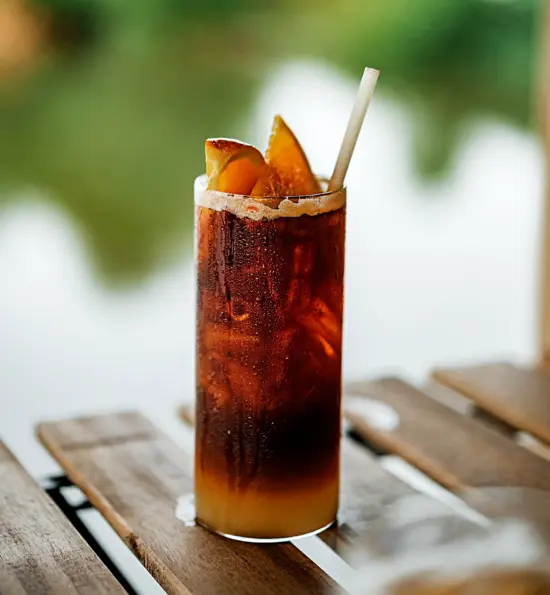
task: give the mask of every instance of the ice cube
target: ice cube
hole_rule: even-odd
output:
[[[341,349],[341,321],[319,297],[315,297],[310,303],[310,307],[306,311],[302,313],[300,321],[301,325],[309,331],[310,335],[319,345],[328,358],[335,358],[340,355]]]

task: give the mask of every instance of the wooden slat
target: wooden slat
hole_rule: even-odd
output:
[[[453,390],[434,381],[430,381],[420,387],[423,392],[432,398],[446,406],[462,414],[467,415],[471,414],[473,405],[470,400]]]
[[[517,433],[517,429],[475,405],[474,403],[463,395],[435,381],[431,381],[421,387],[422,392],[443,404],[460,413],[466,415],[471,416],[479,422],[486,425],[511,438],[515,438]]]
[[[495,430],[513,440],[517,443],[538,455],[550,460],[550,448],[544,445],[530,434],[518,431],[516,428],[479,407],[463,395],[435,381],[431,381],[421,387],[422,392],[438,401],[462,414],[470,416],[479,422]]]
[[[198,526],[187,526],[175,518],[176,499],[194,489],[188,471],[187,455],[137,412],[42,424],[37,429],[39,438],[60,464],[70,478],[89,498],[153,576],[168,593],[204,594],[209,595],[288,593],[302,594],[339,592],[336,584],[305,556],[290,544],[260,546],[227,540],[211,533]]]
[[[416,490],[381,467],[368,449],[345,437],[342,441],[342,457],[341,468],[342,474],[339,517],[338,526],[323,533],[319,536],[339,554],[346,558],[350,553],[350,545],[367,537],[386,521],[392,518],[395,508],[420,495]],[[426,506],[433,510],[440,510],[447,518],[445,529],[445,536],[441,535],[441,539],[450,539],[453,534],[458,535],[467,530],[471,530],[472,523],[456,513],[442,503],[425,496]],[[188,404],[180,408],[179,414],[183,421],[192,427],[194,423],[194,408]],[[371,554],[384,555],[384,551],[375,549],[381,545],[371,544]]]
[[[520,430],[526,431],[550,444],[550,378],[546,375],[532,370],[528,370],[504,363],[498,363],[452,369],[443,369],[434,371],[433,376],[437,381],[463,394],[474,401],[479,407]]]
[[[492,518],[521,518],[531,522],[545,543],[550,549],[550,492],[510,487],[503,488],[478,488],[466,491],[463,496],[471,506],[486,516]]]
[[[524,487],[550,490],[550,464],[516,444],[501,434],[443,405],[399,379],[389,378],[376,381],[356,384],[347,388],[344,409],[346,417],[359,433],[388,451],[399,455],[451,490],[457,491],[473,488],[504,486]],[[359,395],[376,400],[391,408],[395,417],[393,427],[383,425],[369,417],[367,408],[359,406],[363,397]]]
[[[65,450],[89,449],[99,445],[104,446],[121,444],[127,442],[136,442],[154,440],[158,435],[158,429],[144,417],[135,411],[123,411],[116,414],[66,420],[62,423],[42,424],[48,428],[48,434],[58,447]]]
[[[63,595],[84,594],[88,595],[121,594],[126,592],[113,577],[84,540],[50,499],[20,465],[4,444],[0,440],[0,592],[4,595],[22,595],[26,594]]]

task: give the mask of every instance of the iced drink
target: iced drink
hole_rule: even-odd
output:
[[[197,291],[197,377],[195,479],[195,499],[198,522],[226,536],[263,541],[280,540],[320,531],[335,522],[338,506],[345,214],[345,190],[305,196],[295,198],[240,196],[207,188],[208,179],[204,175],[195,182]]]

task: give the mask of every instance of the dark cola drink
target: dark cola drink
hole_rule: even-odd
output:
[[[338,507],[343,294],[345,222],[345,191],[297,200],[266,200],[232,196],[208,190],[198,180],[196,190],[197,330],[197,375],[195,487],[197,521],[224,535],[265,541],[285,539],[319,531],[335,522]]]

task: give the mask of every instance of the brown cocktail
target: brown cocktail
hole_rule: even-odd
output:
[[[324,194],[321,181],[313,180],[315,194],[297,197],[265,197],[266,184],[289,188],[283,173],[274,183],[270,169],[271,180],[261,180],[262,195],[242,196],[209,188],[206,175],[198,179],[195,186],[196,217],[197,301],[197,387],[195,475],[195,499],[198,522],[217,532],[237,538],[266,541],[287,539],[322,530],[335,521],[338,507],[341,374],[345,217],[345,190]],[[239,181],[248,175],[241,163]]]

